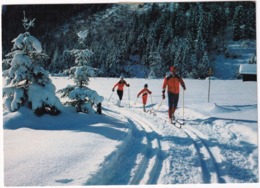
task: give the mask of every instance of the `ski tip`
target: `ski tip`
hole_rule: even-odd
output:
[[[176,122],[178,121],[175,121],[170,124],[173,124],[176,128],[181,129],[182,125],[178,123]]]

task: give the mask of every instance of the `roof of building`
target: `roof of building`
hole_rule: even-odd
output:
[[[256,75],[257,73],[257,69],[256,64],[241,64],[239,70],[239,74],[245,74]]]

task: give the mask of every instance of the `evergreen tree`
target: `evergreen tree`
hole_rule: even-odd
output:
[[[174,29],[171,23],[169,21],[166,25],[166,27],[162,35],[161,39],[163,47],[164,47],[168,46],[171,41],[173,40],[174,34]]]
[[[255,3],[253,2],[246,2],[248,3],[246,8],[245,17],[245,30],[244,32],[245,38],[254,39],[256,38],[256,18]]]
[[[174,16],[173,21],[174,21],[173,26],[174,24],[174,35],[177,36],[183,36],[185,33],[186,22],[185,17],[186,19],[185,13],[183,9],[184,8],[181,3],[179,3],[173,15]]]
[[[214,27],[214,29],[212,31],[212,35],[216,35],[220,33],[223,33],[225,27],[228,22],[227,17],[227,13],[226,15],[224,3],[214,2],[216,3],[210,3],[211,5],[211,10],[210,12],[212,16],[211,20]]]
[[[207,77],[207,72],[209,68],[209,59],[207,51],[206,50],[203,56],[202,63],[200,63],[198,69],[200,73],[199,78],[203,78],[203,79]]]
[[[234,29],[233,38],[234,41],[241,40],[239,39],[243,38],[243,30],[244,26],[242,22],[244,16],[245,16],[244,14],[244,10],[242,5],[241,5],[237,7],[236,7],[233,20],[233,25]]]
[[[53,73],[57,73],[61,71],[62,70],[60,66],[61,65],[63,65],[59,62],[61,62],[60,56],[57,48],[54,52],[53,59],[52,57],[52,62],[50,66],[50,70],[51,69]]]
[[[3,90],[4,101],[4,105],[9,111],[13,112],[19,110],[21,106],[27,106],[31,108],[37,115],[41,115],[45,113],[49,113],[52,115],[58,115],[62,106],[59,100],[55,95],[55,86],[53,85],[48,73],[42,66],[43,62],[49,57],[42,52],[42,46],[40,42],[33,36],[29,32],[30,28],[34,26],[35,19],[31,20],[27,19],[24,11],[24,17],[22,21],[26,33],[19,34],[17,38],[12,41],[14,44],[11,53],[7,54],[8,59],[9,57],[10,68],[4,71],[3,75],[6,79],[6,84]]]
[[[192,42],[189,37],[191,35],[189,35],[184,44],[183,50],[182,67],[178,70],[180,70],[180,74],[182,77],[187,76],[192,69],[190,61],[190,57],[192,53]]]
[[[177,67],[178,67],[179,70],[182,66],[182,62],[183,64],[182,59],[182,46],[179,46],[179,47],[175,54],[174,62],[174,66]]]
[[[192,54],[190,57],[189,63],[191,64],[190,68],[191,67],[190,73],[189,71],[188,76],[190,78],[198,78],[198,74],[197,67],[198,62],[197,58],[195,54]]]
[[[68,96],[69,100],[64,104],[68,104],[71,105],[75,107],[77,112],[92,113],[94,113],[93,105],[99,106],[103,100],[103,97],[98,95],[96,91],[92,90],[86,86],[88,85],[90,80],[89,79],[90,77],[95,76],[97,69],[94,68],[90,66],[91,64],[89,60],[90,58],[93,54],[93,52],[87,49],[85,49],[85,45],[84,41],[88,33],[87,31],[83,31],[85,32],[80,32],[78,33],[79,43],[82,47],[82,49],[74,49],[69,51],[68,53],[71,53],[75,58],[75,62],[76,66],[70,68],[69,72],[70,76],[74,81],[76,85],[69,85],[65,88],[58,91],[58,93],[61,93],[63,98]]]
[[[151,71],[150,70],[149,78],[153,78],[160,77],[164,76],[162,74],[162,65],[163,67],[162,59],[158,51],[154,52],[151,52],[148,57],[149,66]]]

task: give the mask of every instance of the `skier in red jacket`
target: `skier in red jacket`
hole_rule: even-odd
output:
[[[165,91],[167,86],[168,98],[168,104],[169,108],[168,111],[169,121],[172,122],[172,118],[174,121],[175,117],[174,114],[178,104],[179,96],[179,85],[181,85],[185,91],[186,89],[186,87],[184,82],[181,77],[176,74],[176,68],[173,66],[171,66],[170,69],[170,75],[164,78],[164,80],[162,90],[163,95],[162,96],[164,100],[165,98]]]
[[[129,85],[124,79],[123,76],[120,76],[120,78],[119,82],[117,82],[114,86],[112,90],[114,92],[115,87],[119,87],[117,89],[117,93],[119,97],[119,100],[117,104],[120,105],[121,103],[121,102],[123,95],[123,89],[125,85],[128,87],[130,87],[130,83]]]
[[[143,108],[144,112],[146,112],[145,106],[147,102],[148,94],[149,94],[153,93],[148,89],[148,85],[146,84],[145,84],[143,89],[138,93],[137,98],[142,94],[142,98]]]

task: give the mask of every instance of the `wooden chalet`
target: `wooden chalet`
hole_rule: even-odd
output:
[[[257,68],[256,64],[241,64],[239,68],[239,74],[243,76],[243,81],[257,81]]]

